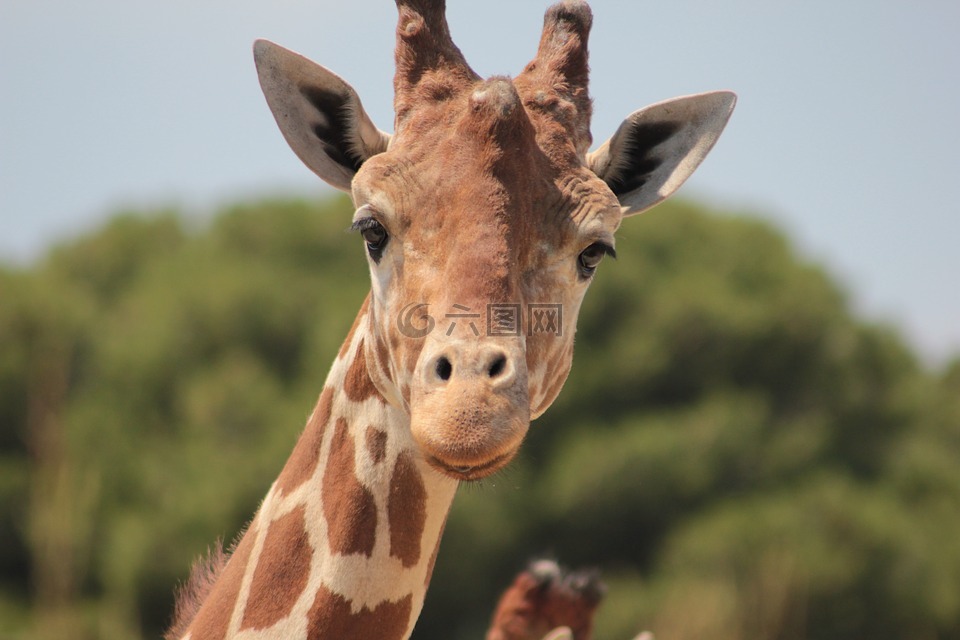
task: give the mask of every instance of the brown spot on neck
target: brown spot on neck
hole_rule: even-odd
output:
[[[246,608],[240,629],[266,629],[289,615],[294,605],[307,586],[313,549],[309,541],[305,525],[305,506],[300,506],[271,524],[254,573]]]
[[[392,377],[389,368],[390,357],[386,343],[379,335],[376,338],[376,350],[377,364],[384,379],[392,380]]]
[[[372,426],[368,426],[365,435],[366,444],[368,453],[376,465],[380,463],[386,458],[387,433]]]
[[[336,423],[336,429],[330,444],[330,451],[323,476],[322,487],[323,513],[327,523],[329,548],[332,553],[339,554],[359,553],[371,557],[374,548],[377,522],[377,510],[373,494],[358,481],[356,474],[354,442],[345,420],[340,417]]]
[[[359,343],[353,360],[345,376],[343,384],[344,393],[349,400],[356,402],[361,402],[375,396],[385,403],[385,401],[371,379],[367,369],[364,341],[361,339]]]
[[[390,555],[400,559],[405,568],[416,565],[420,558],[422,541],[426,520],[426,490],[420,473],[409,454],[403,453],[398,456],[391,480],[387,506],[390,535]]]
[[[352,613],[350,602],[325,587],[321,587],[308,614],[308,623],[307,636],[308,640],[353,639],[403,640],[409,625],[412,608],[412,596],[408,595],[396,602],[384,601],[372,609],[363,606],[357,613]]]
[[[277,481],[277,486],[280,491],[288,495],[313,475],[319,461],[319,457],[323,436],[332,414],[333,388],[326,387],[321,393],[316,407],[310,419],[293,452],[284,467]]]

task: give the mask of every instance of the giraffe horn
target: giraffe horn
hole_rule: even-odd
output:
[[[468,101],[469,108],[460,125],[474,132],[470,135],[496,140],[501,148],[505,148],[512,143],[516,144],[519,138],[526,135],[535,136],[532,123],[523,107],[520,95],[510,78],[495,76],[483,82],[476,83]]]
[[[471,69],[451,38],[445,15],[445,0],[396,0],[399,13],[395,54],[396,70],[394,82],[395,94],[395,108],[398,130],[409,114],[420,101],[433,102],[455,95],[478,80],[479,76]]]
[[[545,14],[543,30],[536,56],[518,77],[517,83],[526,102],[530,100],[568,128],[580,156],[584,157],[591,143],[590,124],[592,105],[589,95],[588,38],[592,23],[592,12],[584,0],[563,0],[549,7]]]

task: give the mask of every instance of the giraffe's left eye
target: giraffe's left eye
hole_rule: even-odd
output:
[[[615,258],[615,252],[612,246],[601,242],[595,242],[582,251],[577,258],[579,274],[585,279],[592,277],[603,257],[608,254]]]
[[[382,257],[383,252],[389,239],[389,235],[381,223],[371,216],[357,221],[353,224],[353,228],[360,232],[366,244],[368,253],[373,260],[378,263]]]

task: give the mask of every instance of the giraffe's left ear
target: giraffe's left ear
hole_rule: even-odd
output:
[[[366,114],[354,89],[336,74],[298,54],[265,40],[257,40],[254,45],[254,56],[262,91],[284,137],[298,157],[314,172],[331,185],[345,191],[350,191],[352,178],[368,158],[386,150],[391,137],[377,128]]]
[[[736,95],[725,90],[677,98],[659,103],[634,112],[621,125],[611,138],[595,151],[587,154],[587,166],[609,185],[620,201],[625,215],[633,215],[648,209],[674,193],[699,165],[713,146],[727,123],[736,102]]]

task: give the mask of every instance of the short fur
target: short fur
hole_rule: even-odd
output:
[[[210,593],[228,561],[233,550],[225,551],[221,540],[217,540],[207,554],[196,561],[193,566],[188,580],[179,587],[176,592],[173,622],[168,630],[164,635],[164,640],[177,640],[182,637],[195,617],[201,606]]]

